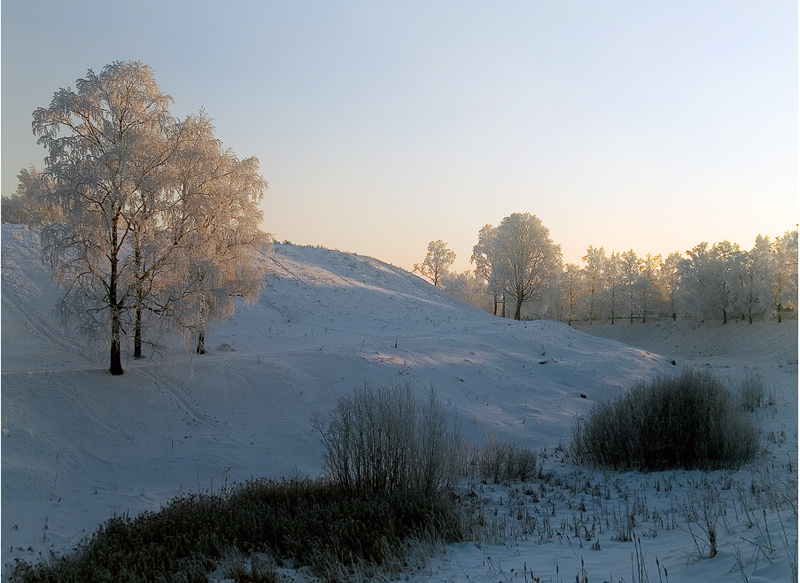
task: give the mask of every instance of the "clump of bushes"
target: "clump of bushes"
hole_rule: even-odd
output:
[[[571,453],[574,461],[625,470],[655,471],[676,468],[697,469],[733,468],[754,459],[759,450],[758,431],[746,418],[732,396],[719,379],[709,372],[687,369],[678,376],[658,378],[649,383],[640,383],[615,401],[599,404],[592,409],[585,421],[579,422],[574,426]]]

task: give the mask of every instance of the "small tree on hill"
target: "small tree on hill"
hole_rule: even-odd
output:
[[[446,244],[441,239],[436,241],[431,241],[428,245],[428,252],[426,257],[422,264],[414,264],[414,271],[417,272],[431,280],[434,285],[438,288],[442,276],[446,273],[448,268],[454,261],[456,257],[455,253],[447,248]]]

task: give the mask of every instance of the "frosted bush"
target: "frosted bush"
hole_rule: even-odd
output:
[[[759,449],[758,431],[748,421],[720,380],[709,372],[688,369],[678,376],[658,378],[649,383],[641,383],[613,402],[602,403],[593,408],[586,421],[577,423],[573,429],[572,456],[577,462],[629,470],[655,471],[674,468],[709,469],[737,467],[755,458]]]

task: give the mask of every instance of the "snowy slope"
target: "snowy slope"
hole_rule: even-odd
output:
[[[253,476],[317,475],[321,470],[321,445],[309,422],[314,414],[328,414],[337,398],[361,384],[409,383],[420,396],[432,385],[467,437],[476,441],[495,434],[525,446],[551,449],[568,442],[573,421],[598,401],[610,398],[638,379],[675,371],[670,356],[661,356],[611,340],[593,337],[558,323],[542,321],[522,323],[493,317],[463,304],[411,274],[371,258],[317,248],[276,245],[264,295],[254,306],[239,306],[233,318],[206,337],[210,353],[199,357],[177,343],[145,360],[123,362],[126,372],[121,378],[108,375],[106,349],[94,350],[69,330],[60,329],[52,309],[59,295],[39,261],[36,234],[17,226],[2,225],[2,523],[0,532],[3,566],[19,556],[31,560],[47,549],[67,549],[113,514],[155,509],[180,492],[205,490]],[[484,567],[471,578],[482,582]],[[790,433],[796,443],[796,418]]]

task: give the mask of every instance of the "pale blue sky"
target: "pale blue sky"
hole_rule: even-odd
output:
[[[531,212],[543,220],[568,261],[579,262],[589,244],[620,251],[632,248],[640,254],[683,251],[700,242],[730,239],[750,248],[757,233],[779,235],[798,223],[798,4],[791,0],[533,1],[520,2],[418,1],[153,2],[2,0],[2,193],[15,191],[17,171],[31,164],[41,167],[45,154],[30,131],[32,111],[48,104],[56,90],[115,60],[134,59],[150,64],[163,91],[174,96],[173,114],[184,116],[203,107],[215,121],[218,136],[241,157],[256,155],[270,186],[264,204],[266,229],[283,239],[366,254],[408,268],[424,259],[428,241],[442,238],[457,253],[456,269],[465,270],[480,227],[515,212]]]

